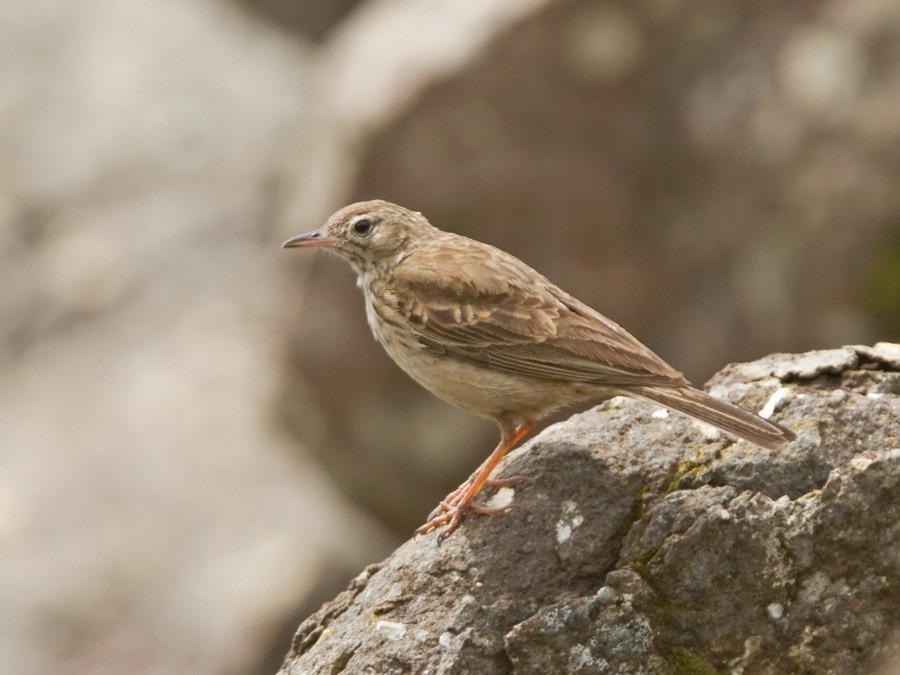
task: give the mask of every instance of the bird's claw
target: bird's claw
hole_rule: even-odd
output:
[[[462,496],[470,485],[472,481],[472,476],[445,497],[428,515],[428,522],[435,520],[438,516],[442,515],[452,510],[459,505]],[[523,483],[529,484],[535,482],[533,477],[525,475],[515,475],[504,478],[492,479],[490,478],[485,481],[484,486],[492,488],[512,488]],[[489,507],[478,507],[472,506],[469,510],[481,513],[477,509],[484,509]]]
[[[442,540],[449,536],[458,526],[465,515],[469,512],[496,517],[504,514],[513,509],[522,508],[516,501],[500,507],[481,506],[462,499],[467,483],[465,483],[449,495],[429,514],[427,522],[416,530],[416,534],[425,534],[445,524],[445,528],[438,537]],[[525,476],[514,476],[510,478],[490,481],[491,487],[510,487],[515,484],[526,481],[531,482],[532,478]]]

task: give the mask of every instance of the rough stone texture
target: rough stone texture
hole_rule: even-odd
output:
[[[780,454],[759,448],[643,403],[620,398],[552,427],[503,462],[499,475],[527,474],[535,479],[516,490],[517,508],[501,518],[471,517],[440,546],[434,535],[415,537],[382,563],[367,568],[346,591],[302,623],[281,673],[528,673],[869,673],[891,656],[900,615],[900,345],[885,344],[782,356],[728,367],[712,382],[715,392],[755,410],[777,401],[775,417],[797,431],[798,439]]]

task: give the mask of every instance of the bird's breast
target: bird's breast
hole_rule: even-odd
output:
[[[390,292],[375,293],[369,286],[364,286],[367,321],[373,334],[377,340],[388,352],[394,360],[400,362],[401,357],[408,351],[417,351],[421,349],[415,334],[411,329],[396,300]]]

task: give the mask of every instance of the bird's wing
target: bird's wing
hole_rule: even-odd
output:
[[[466,360],[502,372],[559,381],[573,381],[612,387],[640,385],[685,385],[687,380],[626,331],[560,289],[513,256],[492,247],[456,237],[441,246],[418,251],[395,267],[392,283],[400,310],[427,351]],[[455,258],[467,262],[448,273],[447,261]],[[461,246],[458,257],[452,248]]]

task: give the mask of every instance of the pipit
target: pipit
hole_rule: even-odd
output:
[[[441,502],[416,533],[426,533],[444,524],[441,538],[450,535],[468,511],[494,514],[502,511],[474,505],[473,501],[483,486],[504,484],[488,478],[499,461],[531,430],[536,421],[567,405],[623,395],[645,399],[688,415],[764,447],[777,450],[796,437],[790,430],[692,387],[682,375],[618,325],[570,295],[514,256],[487,244],[435,228],[421,214],[385,201],[377,200],[352,204],[334,213],[322,228],[285,241],[283,247],[324,248],[349,261],[364,293],[367,318],[373,334],[396,363],[421,385],[446,401],[499,423],[501,442],[473,474]]]

